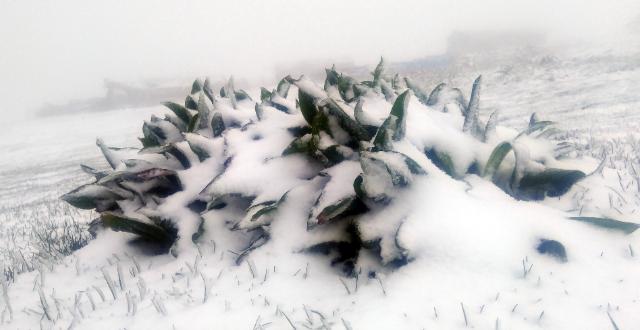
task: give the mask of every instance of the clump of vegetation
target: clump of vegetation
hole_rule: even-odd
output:
[[[548,159],[529,158],[523,144],[546,139],[555,133],[551,123],[532,116],[529,127],[509,141],[494,144],[498,114],[493,113],[485,124],[479,120],[481,77],[475,79],[468,102],[460,90],[440,83],[429,95],[409,79],[388,75],[382,59],[373,72],[371,80],[360,81],[328,68],[323,89],[304,77],[296,79],[289,76],[282,79],[272,91],[262,88],[257,102],[244,90],[237,90],[232,79],[215,94],[209,80],[196,80],[183,104],[168,102],[163,104],[171,111],[162,118],[153,116],[142,125],[141,149],[113,148],[98,140],[97,144],[113,171],[103,172],[83,165],[84,170],[95,178],[95,182],[79,187],[61,198],[80,209],[95,209],[101,216],[92,223],[92,228],[105,227],[134,234],[143,240],[153,242],[166,252],[179,240],[197,240],[202,234],[206,213],[232,209],[228,229],[248,232],[253,239],[239,255],[239,260],[271,239],[270,227],[291,191],[303,182],[314,186],[315,201],[308,212],[307,227],[311,232],[330,226],[336,229],[329,235],[324,234],[303,250],[334,255],[334,261],[350,273],[363,248],[378,255],[383,264],[393,266],[405,265],[411,258],[397,238],[404,215],[389,220],[390,227],[379,228],[361,220],[368,214],[385,209],[429,171],[406,152],[402,145],[409,145],[423,154],[438,168],[456,180],[474,174],[487,178],[507,193],[520,200],[536,200],[563,195],[587,175],[581,171],[547,167]],[[459,130],[474,141],[468,148],[496,148],[487,156],[475,150],[465,150],[475,158],[461,165],[454,155],[455,151],[439,145],[419,145],[410,140],[407,122],[409,105],[413,96],[422,104],[420,111],[458,112],[465,119]],[[235,167],[245,165],[244,171],[282,161],[302,161],[306,163],[306,173],[272,173],[274,184],[230,184],[226,181]],[[238,141],[257,141],[268,138],[265,133],[284,138],[286,142],[278,153],[252,164],[239,164]],[[372,98],[384,99],[389,105],[388,112],[381,121],[366,109],[365,101]],[[559,145],[551,158],[561,157],[563,148]],[[298,90],[294,101],[289,95],[291,90]],[[616,226],[615,220],[608,219],[607,226]],[[588,223],[599,224],[603,222],[596,218]],[[175,211],[181,208],[189,210],[187,214]],[[204,186],[193,182],[209,182]],[[288,181],[280,185],[275,180]]]
[[[0,219],[6,222],[14,221],[17,225],[6,228],[0,228],[0,237],[5,243],[0,248],[0,264],[2,264],[0,279],[4,278],[8,281],[13,281],[16,275],[44,267],[48,268],[54,263],[61,260],[75,251],[85,246],[91,239],[91,235],[88,230],[88,226],[82,214],[76,209],[58,200],[38,202],[30,208],[16,207],[5,210],[5,216]]]

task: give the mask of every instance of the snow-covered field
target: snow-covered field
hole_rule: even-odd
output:
[[[300,237],[270,242],[265,248],[254,251],[239,267],[235,263],[239,240],[219,222],[207,221],[205,236],[197,248],[180,254],[177,259],[169,255],[147,256],[126,243],[128,235],[106,231],[82,249],[58,262],[35,258],[34,271],[24,273],[5,284],[0,302],[0,328],[15,329],[304,329],[632,329],[640,327],[640,251],[639,233],[626,235],[563,219],[569,215],[605,216],[637,223],[640,204],[640,182],[635,171],[640,171],[640,54],[582,53],[578,55],[514,57],[498,65],[462,61],[442,72],[402,72],[430,89],[443,80],[461,88],[467,97],[473,77],[481,72],[485,80],[481,102],[481,117],[485,119],[495,110],[500,110],[500,125],[523,129],[534,111],[544,120],[556,120],[573,146],[572,156],[585,157],[568,163],[588,173],[597,168],[604,151],[608,157],[604,171],[575,186],[563,199],[549,198],[540,203],[516,201],[489,182],[471,174],[463,181],[453,180],[425,159],[417,159],[430,175],[415,182],[404,201],[412,211],[401,233],[415,260],[397,270],[348,278],[330,266],[327,257],[293,253]],[[91,179],[79,169],[79,163],[106,169],[94,139],[98,136],[111,146],[136,145],[142,121],[152,115],[166,112],[162,107],[33,119],[0,129],[0,257],[6,264],[22,264],[20,252],[30,261],[36,251],[29,245],[31,224],[44,217],[76,217],[87,223],[95,214],[75,211],[58,200],[58,196]],[[272,223],[271,237],[282,237],[306,230],[306,214],[312,201],[303,188],[291,195],[280,221]],[[541,238],[561,241],[567,249],[567,264],[537,253],[534,247]],[[431,129],[447,132],[447,128],[409,120],[409,130]],[[409,110],[420,107],[415,100]]]

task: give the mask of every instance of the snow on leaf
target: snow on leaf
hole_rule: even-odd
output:
[[[90,184],[81,186],[61,196],[61,199],[75,207],[82,209],[96,209],[100,211],[109,209],[114,206],[116,201],[124,199],[125,198],[117,194],[110,189],[96,184]]]
[[[513,145],[509,142],[501,142],[498,146],[494,148],[484,168],[484,177],[492,178],[497,171],[500,165],[508,153],[513,150]]]
[[[630,234],[634,232],[639,228],[640,228],[640,224],[630,222],[626,222],[608,218],[590,217],[579,216],[575,217],[569,217],[569,219],[582,222],[602,228],[621,231],[626,234]]]
[[[479,127],[478,118],[479,114],[480,94],[482,77],[480,74],[474,81],[468,105],[466,109],[465,115],[465,119],[463,127],[463,132],[467,132],[476,137],[479,132]]]
[[[102,225],[115,231],[120,231],[135,234],[144,239],[166,245],[171,245],[176,238],[175,236],[166,229],[156,224],[146,222],[142,220],[128,217],[109,212],[105,212],[101,216]]]
[[[162,104],[168,108],[181,120],[187,125],[190,121],[192,116],[191,115],[189,111],[183,106],[174,102],[163,102]]]

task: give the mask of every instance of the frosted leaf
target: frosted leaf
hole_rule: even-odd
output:
[[[211,110],[206,102],[204,93],[200,93],[197,106],[198,114],[199,118],[198,116],[197,130],[207,130],[210,126],[210,114]]]
[[[344,182],[353,182],[356,177],[360,174],[361,168],[359,162],[355,161],[344,161],[326,170],[323,177],[324,184],[321,192],[314,204],[311,210],[308,221],[308,227],[312,227],[318,224],[324,223],[333,219],[349,209],[356,202],[354,191],[351,185]]]
[[[409,78],[405,76],[404,80],[408,89],[411,90],[421,103],[426,104],[427,104],[428,100],[428,96],[424,90],[416,84]]]
[[[284,78],[280,80],[277,86],[276,91],[279,96],[286,99],[288,96],[288,94],[291,84]]]
[[[484,133],[483,142],[488,142],[491,137],[495,134],[498,118],[498,111],[494,111],[490,116],[490,117],[485,127]]]
[[[361,152],[361,156],[360,161],[363,172],[361,188],[356,188],[356,192],[361,189],[363,194],[375,202],[385,204],[389,202],[397,190],[410,184],[413,180],[413,174],[421,175],[425,173],[423,169],[414,161],[405,155],[397,152]]]
[[[470,98],[465,114],[465,119],[463,127],[463,131],[471,134],[476,137],[480,134],[479,130],[479,123],[478,123],[480,95],[482,76],[478,76],[474,81]]]
[[[132,155],[136,153],[139,149],[131,148],[120,148],[110,147],[106,145],[101,138],[96,139],[96,144],[100,149],[105,159],[112,169],[115,169],[120,164],[122,160],[128,158]]]
[[[237,102],[233,76],[231,76],[226,86],[225,90],[226,94],[225,96],[229,98],[231,102],[232,107],[237,110]]]
[[[125,199],[123,197],[117,194],[110,189],[96,184],[87,185],[81,186],[62,196],[61,199],[74,206],[75,207],[83,209],[96,209],[99,211],[107,210],[113,206],[117,200]]]

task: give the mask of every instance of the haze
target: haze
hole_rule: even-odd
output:
[[[27,0],[15,1],[0,0],[0,121],[5,123],[26,117],[29,112],[46,102],[57,102],[102,94],[102,83],[105,78],[128,82],[150,79],[174,79],[210,75],[225,76],[233,73],[236,77],[258,80],[273,78],[276,68],[304,61],[330,62],[335,61],[371,64],[383,56],[392,61],[401,61],[444,52],[447,38],[453,31],[514,30],[532,30],[543,34],[558,44],[579,41],[610,45],[621,44],[624,36],[629,34],[628,24],[639,16],[640,6],[637,1],[554,1],[550,0],[522,1],[412,1],[408,0],[360,1],[329,0],[193,1],[40,1]]]

